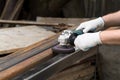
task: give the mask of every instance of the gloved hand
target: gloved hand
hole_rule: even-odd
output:
[[[99,18],[92,20],[81,23],[78,27],[77,29],[76,27],[76,30],[83,29],[83,32],[86,33],[90,31],[94,32],[96,29],[102,29],[104,26],[104,21],[100,16]]]
[[[99,44],[102,44],[100,37],[99,33],[100,35],[100,32],[95,32],[97,33],[87,33],[77,36],[77,37],[74,42],[76,49],[80,49],[81,50],[86,51],[95,46]]]

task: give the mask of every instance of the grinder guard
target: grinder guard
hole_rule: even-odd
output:
[[[58,39],[59,45],[57,45],[52,48],[53,52],[58,54],[61,53],[65,53],[63,54],[67,53],[71,53],[75,51],[74,45],[74,41],[77,36],[83,34],[83,31],[81,30],[77,30],[73,31],[69,30],[64,30],[61,35],[60,35]]]

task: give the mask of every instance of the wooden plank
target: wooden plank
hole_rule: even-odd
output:
[[[8,53],[13,52],[21,48],[23,48],[28,46],[32,44],[45,39],[53,35],[55,35],[55,33],[50,31],[48,31],[40,27],[34,26],[25,26],[23,27],[7,28],[0,29],[0,45],[3,45],[1,46],[0,47],[0,54],[4,54]]]
[[[1,19],[9,19],[15,7],[17,0],[6,0],[6,2],[5,6],[1,15]]]
[[[93,76],[95,71],[95,66],[92,66],[88,63],[83,63],[83,64],[75,66],[66,70],[59,73],[55,75],[54,75],[50,78],[47,80],[84,80],[82,79],[86,80],[90,80]]]
[[[25,0],[7,0],[3,11],[1,17],[1,19],[7,19],[11,20],[17,18],[17,14],[18,15],[20,10],[21,10],[22,5],[24,1]]]
[[[0,20],[0,23],[3,24],[11,24],[24,25],[31,25],[44,26],[51,26],[56,28],[60,28],[61,26],[65,26],[63,27],[67,26],[67,28],[71,27],[72,26],[78,26],[80,23],[91,19],[92,18],[52,18],[48,17],[50,18],[42,17],[37,17],[37,22],[33,21],[24,21],[10,20]]]
[[[80,17],[78,18],[85,17],[84,5],[83,0],[69,0],[69,2],[64,6],[62,10],[63,14],[63,16],[69,18],[67,17],[76,18]]]
[[[70,24],[74,26],[77,26],[81,23],[85,21],[87,21],[91,19],[92,18],[58,18],[44,17],[37,17],[36,21],[38,22],[51,23],[59,23]]]
[[[21,73],[24,72],[24,71],[29,69],[29,67],[30,69],[32,65],[32,68],[34,64],[37,64],[38,60],[44,56],[45,58],[47,53],[49,57],[50,55],[51,57],[52,51],[50,49],[45,51],[44,55],[42,54],[43,52],[41,53],[42,55],[39,54],[39,57],[38,54],[35,55],[36,57],[33,56],[33,57],[26,59],[24,59],[26,55],[27,57],[29,54],[38,52],[38,50],[41,50],[44,46],[44,48],[53,44],[53,41],[55,44],[56,40],[55,39],[57,38],[59,34],[55,35],[43,41],[41,41],[26,48],[16,52],[15,54],[14,54],[10,54],[13,56],[6,56],[8,57],[0,60],[1,61],[6,61],[0,65],[0,69],[3,70],[1,69],[6,67],[2,65],[6,65],[7,67],[12,64],[18,60],[23,58],[24,61],[21,61],[17,63],[17,64],[10,67],[2,71],[1,70],[0,76],[0,80],[9,80],[13,77],[19,74],[23,74]],[[85,53],[89,55],[87,55],[81,58],[80,60],[84,60],[85,59],[89,57],[87,56],[90,56],[96,53],[96,49],[91,49],[93,50]],[[16,53],[20,53],[18,54],[16,54]],[[48,44],[45,44],[46,43]]]
[[[2,14],[5,4],[6,0],[0,0],[0,16]]]
[[[18,16],[21,10],[24,0],[18,0],[16,3],[15,7],[9,19],[10,20],[17,19]]]
[[[37,66],[36,66],[28,71],[27,71],[22,74],[18,76],[17,77],[15,80],[20,80],[24,79],[29,80],[37,80],[42,79],[40,80],[45,80],[52,76],[53,75],[54,75],[59,72],[68,67],[72,65],[77,61],[79,60],[80,62],[88,58],[89,57],[90,57],[96,54],[97,48],[93,48],[95,49],[92,49],[86,52],[81,51],[77,51],[68,55],[62,54],[60,54],[56,56],[50,60],[46,62],[44,63],[46,64],[40,65],[42,64],[37,64]]]
[[[9,80],[20,74],[21,74],[33,67],[44,62],[52,57],[53,57],[53,53],[52,53],[51,49],[48,49],[36,55],[21,62],[7,69],[0,72],[0,80]],[[80,77],[83,77],[89,74],[93,73],[95,68],[93,67],[91,68],[90,64],[86,63],[88,64],[83,64],[82,66],[80,65],[75,66],[77,67],[73,67],[66,69],[64,69],[66,70],[59,73],[53,77],[52,76],[53,80],[55,79],[53,78],[58,79],[55,77],[58,77],[63,76],[63,78],[67,78],[63,75],[65,75],[69,74],[67,77],[71,75],[73,74],[71,73],[75,73],[73,77],[78,76],[80,74]],[[90,56],[91,53],[92,55],[92,51],[91,51],[86,54],[88,54],[87,56]],[[87,58],[84,57],[86,57],[85,55],[82,60],[81,58],[80,61],[81,62]],[[89,67],[88,68],[86,71],[85,67]],[[79,74],[77,74],[78,72]]]
[[[29,46],[25,48],[19,50],[5,57],[1,58],[0,59],[0,71],[1,71],[14,65],[24,60],[37,54],[57,44],[58,44],[57,39],[57,38],[60,34],[59,33],[43,40]]]
[[[11,20],[0,20],[0,23],[3,24],[11,24],[24,25],[31,25],[44,26],[42,27],[47,26],[51,26],[57,28],[62,27],[60,26],[66,27],[64,26],[70,27],[75,25],[70,23],[68,24],[61,23],[57,22],[51,23],[44,21],[46,22],[41,22],[29,21],[25,21]],[[52,19],[51,18],[51,20],[52,20]]]
[[[5,70],[0,72],[0,80],[9,80],[13,77],[17,75],[22,73],[22,72],[26,71],[31,68],[35,66],[37,64],[39,64],[47,60],[53,56],[53,54],[51,50],[52,49],[47,49],[49,50],[46,50],[28,59],[20,63],[18,63],[18,64],[11,67]]]
[[[57,16],[61,14],[61,12],[64,7],[70,0],[50,0],[52,1],[48,1],[50,2],[46,5],[50,6],[48,7],[49,15],[53,16]],[[40,7],[41,7],[41,6],[40,5]]]
[[[27,70],[35,65],[35,64],[40,63],[52,57],[53,55],[52,51],[50,50],[52,49],[48,49],[44,51],[38,54],[37,54],[34,56],[27,59],[22,62],[20,60],[20,63],[18,63],[15,65],[7,69],[0,72],[0,80],[11,80],[9,79],[25,71],[26,70]],[[0,59],[0,61],[5,61],[1,63],[4,63],[8,66],[10,64],[9,61],[13,59],[21,56],[22,57],[18,59],[20,59],[26,56],[27,55],[28,55],[34,52],[35,53],[37,52],[35,51],[41,50],[43,48],[47,47],[51,45],[53,45],[53,41],[55,44],[56,40],[57,36],[58,38],[59,32],[58,34],[48,38],[42,41],[40,41],[26,48],[20,50],[10,55],[9,55],[2,59]],[[20,53],[18,54],[15,53]],[[4,62],[8,62],[7,63],[6,63]],[[2,69],[1,67],[0,69]],[[46,43],[48,44],[45,44]],[[46,45],[43,45],[44,44]]]
[[[40,25],[38,26],[42,25],[46,26],[44,25],[49,26],[50,26],[58,28],[58,27],[61,28],[63,27],[65,29],[69,27],[69,25],[76,26],[78,26],[81,22],[86,21],[91,19],[85,18],[52,18],[38,17],[37,20],[39,22],[27,21],[18,21],[4,20],[0,20],[0,23],[4,23],[13,24],[20,24],[33,25]],[[13,52],[17,50],[17,48],[15,49],[9,50],[2,52],[1,50],[1,53],[8,53]],[[64,26],[58,26],[59,24],[60,23],[68,24],[68,26],[62,25]]]
[[[17,19],[18,16],[21,10],[21,8],[23,4],[24,0],[7,0],[6,3],[6,4],[2,13],[1,18],[1,19],[10,20]],[[6,24],[5,25],[1,25],[7,27],[10,25]]]

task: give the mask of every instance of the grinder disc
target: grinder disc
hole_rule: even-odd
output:
[[[62,53],[63,54],[67,54],[75,52],[75,51],[74,47],[69,45],[70,46],[66,45],[62,46],[64,45],[57,45],[53,47],[52,50],[54,53],[58,53],[58,54]]]

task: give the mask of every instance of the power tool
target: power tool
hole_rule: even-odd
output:
[[[78,35],[82,35],[83,34],[83,30],[64,30],[58,38],[58,40],[59,44],[53,47],[52,50],[53,52],[59,54],[60,53],[62,53],[67,54],[65,53],[69,54],[67,53],[73,53],[76,49],[74,43],[74,41]]]

